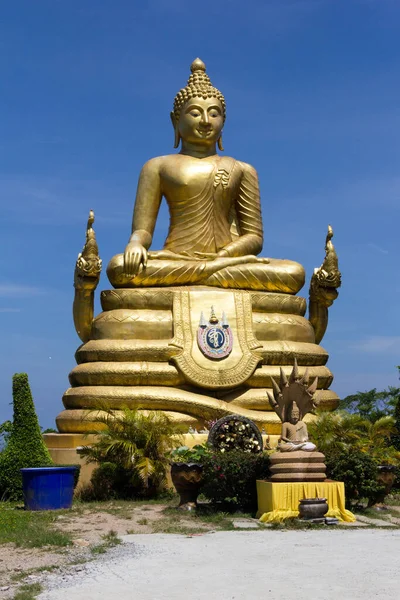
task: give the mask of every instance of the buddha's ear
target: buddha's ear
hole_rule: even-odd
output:
[[[218,139],[217,144],[218,142],[218,147],[220,151],[224,151],[224,149],[222,139],[222,132],[220,136]]]
[[[171,112],[170,115],[171,120],[174,130],[175,134],[174,143],[174,148],[179,148],[180,138],[181,140],[179,132],[178,125],[174,112]]]

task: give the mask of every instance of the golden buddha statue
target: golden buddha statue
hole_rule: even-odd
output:
[[[191,74],[187,86],[178,92],[171,117],[175,133],[175,148],[182,142],[180,153],[151,159],[145,164],[140,175],[133,217],[132,234],[124,254],[114,257],[106,270],[111,283],[117,288],[122,287],[188,285],[203,285],[227,288],[260,290],[296,293],[304,283],[304,269],[296,262],[256,258],[263,246],[263,235],[258,177],[254,167],[230,157],[220,157],[215,148],[222,150],[222,131],[225,121],[225,101],[221,92],[212,86],[202,61],[197,58],[191,65]],[[167,201],[170,213],[170,228],[163,250],[154,252],[149,251],[160,205],[163,195]]]
[[[224,95],[212,85],[201,59],[192,62],[188,84],[176,94],[171,116],[178,153],[151,159],[144,166],[140,175],[133,216],[132,233],[124,252],[113,257],[107,268],[107,274],[114,289],[101,292],[102,313],[93,319],[93,300],[101,269],[93,226],[94,214],[90,213],[85,246],[75,267],[74,322],[83,344],[76,352],[77,365],[70,374],[71,387],[64,395],[65,410],[56,418],[60,432],[80,433],[92,427],[84,415],[100,402],[115,410],[124,406],[163,410],[187,428],[203,428],[206,421],[231,413],[246,415],[271,434],[279,434],[280,423],[269,402],[267,393],[281,368],[287,371],[296,357],[301,371],[308,367],[312,376],[318,377],[321,405],[330,410],[337,405],[337,395],[329,390],[333,375],[325,365],[329,355],[319,344],[327,326],[328,308],[335,297],[340,278],[330,232],[325,261],[312,277],[310,292],[310,319],[305,318],[306,301],[296,295],[304,284],[305,274],[302,266],[294,261],[258,257],[264,243],[258,178],[255,169],[244,162],[217,154],[217,148],[223,152],[222,135],[226,112]],[[169,232],[162,250],[151,250],[153,234],[162,197],[167,201],[170,214]]]

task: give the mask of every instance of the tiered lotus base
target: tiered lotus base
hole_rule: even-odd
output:
[[[236,300],[249,307],[244,312],[245,329],[259,347],[254,351],[259,357],[248,377],[239,384],[216,386],[188,378],[177,359],[180,350],[174,343],[177,327],[176,299],[182,288],[170,288],[121,289],[102,291],[101,298],[103,311],[93,322],[92,339],[78,348],[76,355],[77,365],[69,375],[71,386],[63,396],[65,410],[56,418],[59,432],[80,433],[95,429],[96,413],[88,414],[88,409],[97,409],[100,404],[117,410],[123,407],[137,407],[143,410],[157,409],[165,411],[186,430],[190,427],[201,430],[207,421],[232,413],[244,415],[255,421],[260,428],[273,435],[279,435],[281,424],[268,402],[267,391],[271,391],[271,377],[279,378],[280,367],[289,375],[296,357],[301,375],[308,366],[311,379],[318,376],[321,409],[332,410],[338,405],[338,396],[328,389],[333,378],[326,365],[328,353],[315,343],[313,327],[305,317],[306,303],[303,298],[282,293],[234,291]],[[199,308],[208,316],[211,305],[220,306],[226,290],[200,286],[186,290],[195,290]],[[223,359],[220,363],[222,375],[225,364]]]
[[[271,474],[270,481],[277,482],[322,482],[326,480],[326,475],[325,456],[321,453],[316,451],[312,452],[299,451],[285,452],[277,451],[270,456],[270,468]]]

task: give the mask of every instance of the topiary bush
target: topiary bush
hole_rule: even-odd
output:
[[[49,452],[43,440],[30,389],[27,373],[21,373],[13,375],[13,422],[10,435],[7,440],[5,448],[0,455],[0,499],[19,500],[23,499],[21,468],[44,467],[53,465]]]
[[[378,473],[377,464],[374,459],[362,451],[356,450],[350,452],[344,450],[333,455],[326,454],[325,459],[327,470],[327,474],[329,478],[339,481],[343,481],[345,486],[346,506],[348,507],[359,502],[364,499],[370,501],[374,500],[380,488],[377,478]]]
[[[255,511],[257,507],[257,501],[256,480],[269,478],[269,456],[265,453],[259,454],[233,450],[227,453],[211,452],[202,459],[204,483],[200,492],[214,503],[222,504],[224,509],[233,510]]]

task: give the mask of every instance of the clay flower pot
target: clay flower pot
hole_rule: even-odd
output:
[[[385,509],[384,500],[386,496],[390,493],[396,477],[396,473],[397,467],[392,465],[378,465],[378,474],[377,479],[378,483],[382,486],[382,490],[378,493],[370,504],[378,508]]]
[[[327,512],[329,507],[326,498],[308,498],[300,500],[299,505],[299,517],[306,520],[313,519],[322,519]]]
[[[180,502],[178,508],[182,510],[195,510],[197,506],[197,499],[202,482],[202,477],[203,465],[196,463],[172,463],[171,468],[171,478],[176,490],[180,496]]]

